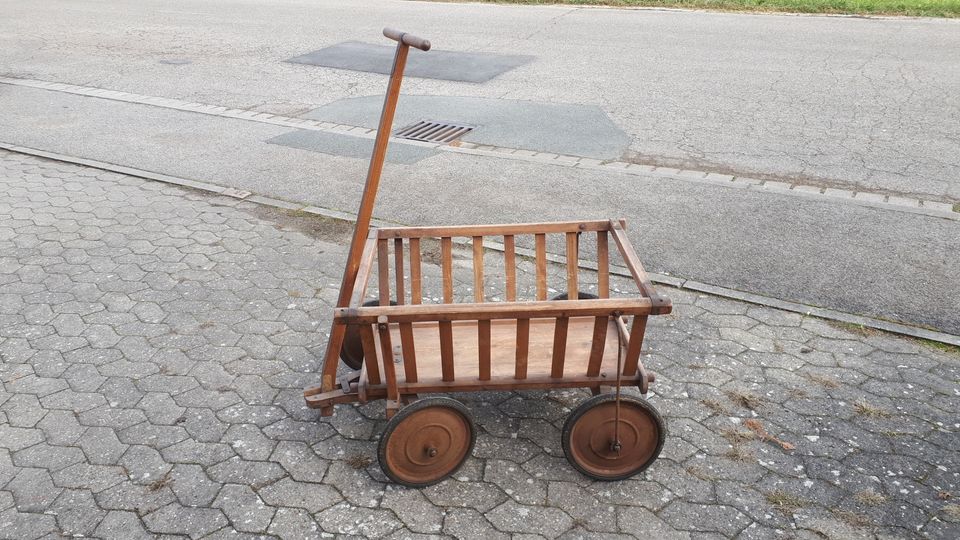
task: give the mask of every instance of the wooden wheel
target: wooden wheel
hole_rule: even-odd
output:
[[[611,481],[628,478],[644,470],[653,463],[661,451],[666,435],[666,427],[662,418],[653,406],[644,400],[631,396],[620,395],[619,445],[615,444],[616,398],[614,394],[603,394],[591,398],[580,404],[567,418],[562,433],[562,445],[568,461],[583,474],[597,480]]]
[[[348,324],[344,337],[340,352],[340,358],[343,363],[352,369],[356,370],[361,369],[364,360],[364,356],[360,332],[357,326]],[[380,302],[376,299],[363,303],[363,307],[379,306]],[[391,307],[398,304],[394,301],[390,301]]]
[[[378,452],[379,463],[385,474],[396,483],[410,487],[424,487],[439,482],[459,469],[472,452],[476,437],[474,424],[466,407],[457,400],[444,397],[432,397],[419,400],[401,409],[388,423],[379,443]]]

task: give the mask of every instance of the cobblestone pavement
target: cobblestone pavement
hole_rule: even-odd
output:
[[[302,404],[301,388],[316,382],[320,356],[344,256],[342,227],[140,179],[8,153],[0,157],[0,537],[20,539],[62,535],[107,538],[268,536],[298,538],[330,536],[498,538],[526,534],[547,537],[744,538],[960,537],[959,362],[958,353],[883,334],[856,332],[791,313],[666,288],[676,306],[673,315],[651,319],[646,363],[660,375],[649,398],[664,414],[671,430],[663,455],[645,474],[624,482],[593,483],[571,469],[561,454],[559,426],[583,392],[487,393],[462,396],[481,429],[473,456],[455,478],[421,491],[388,486],[375,461],[376,439],[384,424],[383,403],[338,407],[334,418],[321,418]]]

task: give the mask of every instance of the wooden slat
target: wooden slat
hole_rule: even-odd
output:
[[[473,264],[474,286],[474,302],[481,303],[485,301],[484,289],[484,261],[483,236],[475,236],[472,238],[473,252]]]
[[[536,300],[541,301],[546,300],[547,294],[546,259],[546,239],[545,234],[537,234],[535,237],[536,263]]]
[[[371,235],[368,239],[361,257],[352,297],[350,301],[351,306],[358,307],[363,304],[373,264],[374,259],[377,253],[377,240],[375,235]]]
[[[525,379],[527,376],[529,348],[529,337],[530,319],[517,319],[516,346],[515,379]]]
[[[601,368],[609,323],[609,317],[596,317],[595,320],[587,371],[587,376],[597,376]]]
[[[403,238],[396,238],[394,242],[395,251],[394,249],[395,268],[396,278],[395,276],[396,286],[395,297],[398,305],[405,305],[405,299],[404,265],[403,246]]]
[[[665,314],[672,312],[672,305],[669,299],[658,294],[649,279],[634,249],[627,239],[621,222],[610,220],[611,232],[622,256],[642,294],[650,299],[654,307],[653,314]]]
[[[411,284],[411,303],[416,305],[422,303],[422,278],[421,261],[420,238],[410,238],[409,241]]]
[[[378,270],[379,292],[379,300],[381,306],[388,306],[390,301],[389,265],[388,245],[386,240],[378,240]]]
[[[387,399],[397,401],[399,398],[393,351],[389,327],[385,319],[377,325],[379,333],[380,346],[383,362],[383,366],[384,376],[387,387]]]
[[[609,254],[608,235],[607,231],[597,231],[597,253],[598,275],[598,298],[609,298]]]
[[[453,335],[451,322],[439,322],[439,328],[441,359],[442,381],[453,381],[455,376],[454,368],[453,345]]]
[[[578,275],[579,267],[579,256],[578,252],[579,246],[579,233],[566,233],[567,285],[568,299],[579,299]]]
[[[378,364],[378,354],[372,326],[371,324],[364,324],[359,327],[360,329],[361,340],[368,379],[372,385],[381,384],[380,371]]]
[[[609,226],[609,220],[591,221],[553,222],[513,224],[469,225],[465,226],[384,228],[378,229],[379,238],[412,237],[461,237],[518,235],[560,233],[607,230]]]
[[[506,285],[505,296],[507,301],[511,302],[516,301],[517,291],[516,265],[515,248],[515,237],[512,235],[504,235],[504,260],[506,280]]]
[[[623,376],[628,377],[636,376],[641,350],[642,342],[644,338],[645,329],[647,320],[647,316],[635,316],[632,322],[629,340],[623,366]]]
[[[563,378],[564,362],[566,355],[567,332],[569,319],[566,317],[559,317],[556,321],[554,336],[552,362],[551,377],[556,378]]]
[[[453,288],[452,265],[452,239],[449,237],[443,237],[441,240],[441,259],[443,287],[443,302],[448,304],[453,302]]]
[[[455,304],[392,306],[349,308],[335,308],[334,316],[344,322],[353,323],[368,322],[376,322],[379,315],[387,316],[390,322],[446,321],[469,320],[487,320],[517,318],[546,318],[588,316],[592,317],[612,315],[615,311],[627,315],[648,315],[653,312],[650,298],[631,298],[581,300],[562,302],[549,301],[527,302],[504,302],[477,304]]]
[[[399,330],[401,341],[402,359],[404,368],[405,382],[417,382],[418,378],[416,360],[414,336],[412,323],[399,323]]]
[[[491,320],[477,321],[478,335],[479,380],[490,380],[491,374]]]

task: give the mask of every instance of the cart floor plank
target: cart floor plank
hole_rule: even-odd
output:
[[[419,382],[424,384],[440,383],[442,379],[439,325],[435,322],[413,323],[416,363]],[[455,380],[459,382],[479,380],[479,367],[480,363],[477,321],[459,321],[452,323]],[[513,378],[515,374],[517,320],[494,320],[491,325],[490,334],[491,350],[491,375],[493,379]],[[569,318],[564,376],[573,378],[586,376],[591,349],[595,319],[591,317]],[[549,379],[551,372],[555,319],[532,319],[530,323],[527,379]],[[614,319],[609,320],[600,375],[615,380],[618,346],[618,329]],[[403,357],[399,345],[394,346],[394,359],[399,379],[403,377]],[[394,344],[400,344],[399,325],[391,324],[391,340]]]

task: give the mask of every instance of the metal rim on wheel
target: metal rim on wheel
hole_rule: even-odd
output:
[[[341,360],[344,364],[352,369],[357,370],[361,368],[364,360],[364,356],[360,332],[356,325],[348,325],[345,332],[344,338],[339,355]],[[376,300],[364,302],[363,307],[379,306],[380,302]],[[393,306],[397,305],[396,301],[391,300],[389,305]]]
[[[385,474],[396,483],[410,487],[425,487],[441,481],[458,470],[471,454],[475,443],[476,431],[473,421],[466,407],[457,400],[444,397],[432,397],[419,400],[401,409],[388,423],[379,443],[378,452],[379,463]]]
[[[620,408],[619,441],[615,440],[616,410],[616,395],[602,394],[589,399],[579,405],[567,418],[562,434],[562,445],[568,461],[583,474],[594,479],[608,481],[625,479],[642,472],[656,460],[663,446],[666,434],[666,424],[654,407],[644,400],[631,396],[620,395]]]

